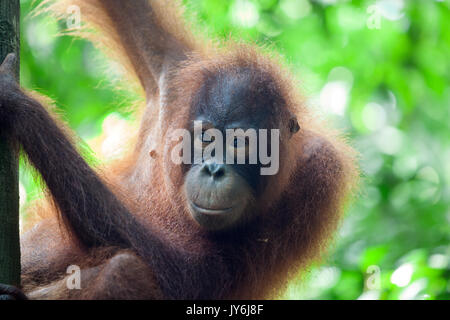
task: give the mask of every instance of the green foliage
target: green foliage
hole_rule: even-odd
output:
[[[301,87],[311,106],[347,132],[359,153],[363,180],[360,193],[345,219],[329,258],[311,270],[305,283],[293,282],[286,294],[286,298],[337,299],[450,299],[450,131],[450,28],[446,25],[450,19],[450,1],[380,1],[380,7],[373,8],[375,1],[275,0],[185,0],[190,14],[216,38],[231,37],[253,40],[260,44],[270,44],[284,56],[301,81]],[[86,140],[104,134],[104,121],[113,111],[116,118],[127,115],[121,109],[125,96],[112,90],[111,76],[104,74],[104,57],[88,43],[65,36],[57,38],[56,33],[64,27],[44,17],[23,19],[22,30],[22,79],[24,87],[36,89],[54,98],[68,123]],[[28,194],[32,196],[35,188],[30,177],[23,172],[21,180]],[[22,1],[23,16],[30,10],[31,1]]]

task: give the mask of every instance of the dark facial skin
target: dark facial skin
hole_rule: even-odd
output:
[[[279,129],[283,126],[288,128],[292,125],[291,121],[284,123],[279,119],[283,118],[276,112],[285,103],[275,90],[273,80],[261,72],[243,68],[208,76],[193,102],[191,116],[193,121],[202,121],[203,131],[212,128],[220,130],[225,140],[226,134],[226,129],[256,129]],[[205,229],[213,231],[225,231],[244,224],[251,220],[253,214],[256,210],[255,203],[267,186],[268,177],[260,174],[261,164],[258,156],[258,163],[249,165],[247,157],[246,164],[225,164],[225,159],[220,163],[214,159],[203,159],[203,164],[193,164],[187,167],[185,190],[191,215]],[[226,141],[224,141],[224,156],[226,153]],[[297,131],[298,124],[290,130]],[[192,137],[199,140],[203,141],[202,137]]]

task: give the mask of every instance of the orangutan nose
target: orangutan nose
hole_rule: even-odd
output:
[[[226,171],[225,166],[224,164],[218,164],[217,162],[213,161],[205,161],[201,170],[202,173],[212,177],[214,179],[220,179],[220,178],[225,176]]]

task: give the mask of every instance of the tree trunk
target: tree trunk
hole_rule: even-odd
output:
[[[18,176],[18,153],[16,148],[2,135],[0,129],[0,283],[20,286],[20,253],[19,230],[19,199]],[[20,18],[20,7],[19,0],[0,0],[0,64],[8,53],[13,52],[19,57],[20,38],[19,34]],[[17,59],[16,70],[17,79],[19,79],[19,59]]]

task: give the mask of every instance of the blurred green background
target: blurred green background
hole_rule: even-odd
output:
[[[307,96],[309,106],[350,135],[353,145],[360,153],[363,178],[360,194],[348,213],[328,258],[312,268],[305,281],[293,281],[284,298],[297,299],[450,299],[450,293],[450,58],[450,1],[414,0],[347,1],[327,0],[185,0],[189,13],[195,13],[197,21],[213,36],[242,38],[270,45],[283,55],[299,79],[302,92]],[[114,91],[116,73],[108,71],[104,56],[89,43],[66,36],[56,37],[67,26],[44,16],[32,17],[26,15],[39,1],[24,0],[22,4],[21,80],[24,87],[38,91],[54,99],[59,111],[70,125],[89,145],[100,159],[110,159],[120,153],[121,136],[127,132],[129,114],[124,107],[131,99],[122,91]],[[41,194],[28,170],[21,169],[21,208]]]

